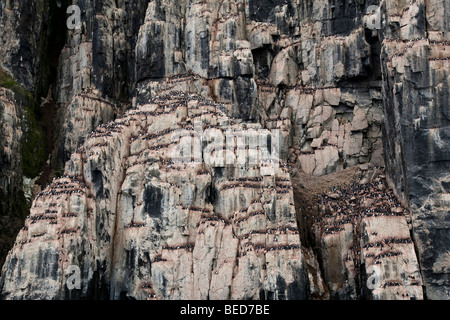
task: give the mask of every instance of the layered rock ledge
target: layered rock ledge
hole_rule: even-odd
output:
[[[113,298],[160,299],[302,299],[307,297],[308,282],[296,219],[292,188],[287,170],[282,163],[276,163],[250,144],[239,144],[233,141],[222,147],[216,141],[212,152],[214,159],[207,164],[179,147],[188,144],[195,148],[197,138],[208,146],[213,141],[211,136],[196,137],[195,124],[214,130],[235,132],[237,139],[251,130],[267,139],[272,134],[258,125],[235,122],[227,117],[221,106],[193,95],[172,92],[170,96],[157,97],[113,122],[100,127],[89,135],[84,144],[66,165],[65,175],[55,180],[34,200],[31,212],[3,268],[1,284],[3,299]],[[68,291],[67,282],[71,266],[80,267],[82,283],[80,290]],[[248,155],[253,152],[258,159],[252,164]],[[239,165],[226,162],[239,161]]]

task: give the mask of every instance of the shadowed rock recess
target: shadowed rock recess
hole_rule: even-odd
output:
[[[74,1],[80,9],[81,25],[73,30],[66,27],[67,9],[72,1],[0,0],[0,264],[0,299],[162,299],[263,300],[450,299],[450,121],[449,96],[450,67],[449,0],[336,1],[332,0],[201,0]]]

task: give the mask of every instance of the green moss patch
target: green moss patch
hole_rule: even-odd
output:
[[[30,178],[33,178],[37,176],[41,167],[46,160],[46,146],[45,135],[42,126],[37,119],[33,94],[25,89],[22,85],[15,81],[10,74],[0,67],[0,86],[9,89],[14,92],[15,98],[19,105],[24,107],[19,112],[21,119],[21,128],[23,133],[22,137],[21,150],[22,159],[23,175]]]
[[[39,173],[40,168],[46,160],[46,146],[44,133],[34,115],[33,109],[27,107],[24,112],[25,112],[24,123],[22,123],[23,136],[22,143],[22,151],[21,149],[22,159],[23,175],[30,178],[36,177]]]

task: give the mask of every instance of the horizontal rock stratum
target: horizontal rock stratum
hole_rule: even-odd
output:
[[[14,299],[450,299],[449,152],[450,121],[449,66],[450,51],[449,0],[334,1],[330,0],[216,0],[54,1],[25,0],[0,2],[0,222],[0,298]],[[67,28],[67,8],[74,3],[80,10],[80,28]]]
[[[220,110],[222,106],[193,95],[172,92],[169,96],[158,97],[115,121],[99,128],[88,137],[79,152],[73,154],[66,166],[64,177],[57,179],[35,198],[31,212],[4,267],[2,295],[7,298],[57,299],[70,298],[76,294],[82,297],[97,297],[95,293],[109,292],[111,298],[208,299],[249,299],[270,298],[305,299],[307,280],[293,201],[293,193],[288,172],[283,166],[272,165],[273,157],[265,158],[259,148],[239,149],[245,144],[231,143],[221,146],[215,141],[212,153],[215,159],[207,166],[203,160],[184,155],[180,146],[192,143],[193,150],[196,143],[194,121],[201,120],[201,126],[224,132],[233,130],[238,138],[245,137],[245,131],[253,129],[259,135],[266,133],[270,138],[270,132],[252,124],[236,124]],[[68,292],[66,282],[70,266],[78,266],[81,271],[82,284],[80,291]],[[243,152],[257,152],[258,162],[246,164],[250,157],[239,159],[241,166],[226,165],[226,158],[238,156]],[[199,142],[208,143],[208,137],[198,137]]]
[[[316,217],[313,229],[322,245],[325,273],[330,292],[326,291],[319,269],[314,271],[309,265],[318,265],[308,250],[301,245],[291,180],[286,163],[277,158],[277,146],[283,141],[275,133],[264,129],[260,125],[231,120],[222,110],[226,107],[192,94],[173,92],[165,96],[160,96],[92,132],[66,165],[65,173],[37,196],[27,219],[4,266],[2,280],[2,298],[13,299],[131,298],[136,299],[296,299],[329,295],[356,298],[361,284],[354,283],[376,274],[379,285],[371,294],[377,299],[423,298],[420,271],[403,211],[391,193],[387,195],[382,183],[378,195],[370,186],[361,188],[374,197],[382,196],[398,209],[387,214],[384,207],[365,211],[345,208],[343,203],[352,201],[343,195],[332,195],[338,208],[334,218],[324,211],[320,220]],[[80,288],[70,291],[73,267],[80,269]],[[255,135],[272,140],[270,150],[265,143],[248,143]],[[379,264],[385,269],[371,270]],[[201,151],[196,158],[196,147]]]

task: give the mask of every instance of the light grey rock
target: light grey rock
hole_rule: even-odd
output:
[[[233,130],[238,134],[243,134],[244,126],[233,122],[220,110],[221,106],[194,95],[172,93],[155,99],[111,123],[100,127],[86,139],[81,149],[67,163],[64,177],[56,180],[35,199],[31,213],[17,239],[15,247],[9,255],[2,271],[2,297],[6,299],[54,299],[101,298],[104,293],[108,298],[165,299],[259,299],[263,295],[275,299],[304,299],[308,296],[306,272],[296,220],[292,189],[287,171],[276,163],[253,162],[243,152],[230,150],[240,164],[201,164],[186,157],[186,144],[196,148],[196,140],[192,138],[195,128],[189,124],[188,119],[203,119],[203,125],[215,125],[219,131]],[[70,283],[68,274],[71,266],[77,266],[81,272],[81,290],[68,290]],[[181,107],[187,109],[184,114],[176,111]],[[187,114],[186,122],[179,122]],[[204,141],[209,141],[205,132]]]

